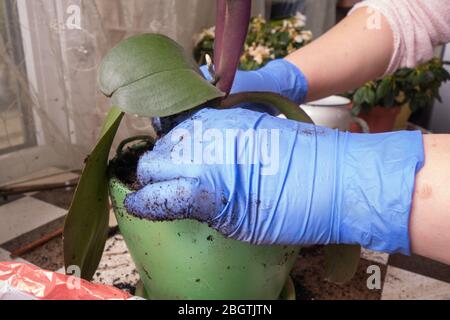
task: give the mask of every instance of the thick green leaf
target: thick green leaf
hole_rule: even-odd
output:
[[[344,283],[352,279],[357,270],[359,263],[361,251],[361,247],[357,245],[329,245],[325,247],[325,272],[327,280],[336,283]]]
[[[207,102],[225,96],[222,92],[204,79],[190,54],[186,53],[182,47],[166,36],[154,34],[142,34],[128,39],[120,43],[108,53],[102,62],[99,72],[99,87],[105,95],[113,98],[113,102],[121,109],[129,113],[150,117],[157,116],[167,116],[191,109]]]
[[[124,111],[128,113],[141,115],[151,117],[162,117],[174,115],[197,107],[217,98],[223,96],[223,94],[190,69],[181,69],[179,70],[169,71],[156,74],[152,77],[148,77],[117,90],[113,96],[112,100],[113,104],[118,105]]]
[[[256,103],[263,104],[275,107],[283,114],[289,119],[309,123],[313,123],[312,119],[307,115],[299,105],[287,99],[280,95],[274,93],[264,92],[247,92],[245,93],[240,93],[231,95],[219,102],[218,107],[225,108],[229,108],[238,105],[242,103]]]
[[[326,247],[325,252],[326,278],[334,283],[341,283],[349,281],[354,275],[358,267],[360,256],[360,246],[344,245],[331,245]],[[298,105],[283,97],[277,94],[264,92],[249,92],[230,95],[220,103],[219,107],[226,108],[243,103],[259,103],[274,106],[289,119],[309,123],[314,123],[311,119]]]
[[[78,266],[81,270],[81,276],[83,279],[90,280],[94,274],[101,258],[107,237],[109,216],[109,209],[107,171],[107,166],[108,158],[111,146],[124,113],[114,106],[109,113],[102,130],[101,137],[96,146],[87,160],[67,217],[65,222],[64,231],[64,260],[66,269],[70,266]]]
[[[110,96],[118,89],[151,75],[166,71],[182,69],[190,69],[195,70],[196,64],[178,43],[162,35],[156,34],[143,34],[131,37],[121,42],[115,47],[109,51],[102,61],[99,70],[99,83],[100,89],[105,95]]]

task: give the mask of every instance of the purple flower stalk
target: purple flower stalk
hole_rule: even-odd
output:
[[[251,0],[217,0],[216,40],[215,41],[215,58],[214,56],[216,77],[218,81],[216,85],[222,91],[229,95],[239,63],[245,41],[247,36],[251,13]]]

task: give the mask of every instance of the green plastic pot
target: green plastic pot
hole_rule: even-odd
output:
[[[126,195],[133,191],[115,177],[111,176],[109,182],[110,195],[118,224],[141,278],[147,299],[278,299],[285,288],[285,284],[289,285],[289,274],[296,260],[300,248],[296,246],[257,246],[226,238],[207,225],[193,220],[187,220],[156,222],[138,218],[128,213],[123,204]]]

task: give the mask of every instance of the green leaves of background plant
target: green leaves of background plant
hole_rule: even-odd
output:
[[[64,262],[67,271],[70,266],[78,266],[81,270],[81,278],[90,280],[94,274],[97,268],[102,255],[107,237],[109,217],[108,182],[107,171],[108,158],[112,143],[124,113],[114,106],[108,115],[102,130],[100,138],[96,146],[88,158],[69,210],[65,223],[64,230]]]
[[[117,105],[125,112],[149,117],[173,115],[193,108],[223,96],[223,93],[203,78],[198,68],[190,55],[186,54],[183,48],[174,41],[165,36],[156,34],[143,34],[131,37],[120,43],[107,54],[100,67],[99,74],[99,82],[100,88],[105,95],[112,97],[113,104]]]
[[[392,75],[389,75],[379,80],[369,82],[355,91],[353,95],[353,103],[354,101],[353,113],[356,115],[362,112],[369,112],[371,108],[376,106],[387,107],[396,107],[409,103],[410,107],[413,112],[419,109],[431,106],[435,99],[440,100],[439,89],[443,82],[450,80],[450,75],[443,65],[447,63],[435,58],[415,68],[404,68],[400,69]]]

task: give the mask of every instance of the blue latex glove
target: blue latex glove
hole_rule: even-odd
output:
[[[424,159],[422,136],[420,132],[402,132],[373,135],[344,133],[329,129],[282,119],[244,109],[218,110],[204,109],[180,125],[157,143],[153,151],[147,153],[140,159],[138,167],[138,181],[145,187],[126,198],[125,205],[132,214],[152,220],[181,219],[196,219],[206,223],[228,237],[256,244],[359,244],[370,249],[387,252],[400,252],[406,254],[410,252],[408,229],[409,217],[416,172],[422,167]],[[247,129],[257,132],[255,143],[249,137]],[[236,129],[243,130],[238,135]]]
[[[277,93],[300,105],[306,100],[308,89],[308,83],[306,78],[302,72],[294,65],[286,60],[282,59],[278,59],[268,63],[266,66],[254,71],[237,71],[235,79],[230,93],[251,92],[270,92]],[[280,114],[277,109],[257,104],[242,106],[255,111],[266,112],[272,115]],[[209,73],[206,66],[202,66],[201,70],[206,79],[211,80]]]
[[[303,73],[293,64],[283,59],[280,59],[272,61],[257,71],[237,71],[231,92],[232,93],[249,92],[253,91],[258,92],[270,92],[277,93],[299,104],[305,101],[308,91],[308,83]],[[153,124],[156,130],[159,134],[163,134],[167,133],[178,124],[191,116],[193,112],[187,112],[172,117],[158,118],[154,119]],[[251,110],[268,113],[272,115],[279,115],[278,109],[272,107],[258,104],[247,104],[240,106]],[[201,71],[207,80],[212,80],[206,66],[202,66]]]

